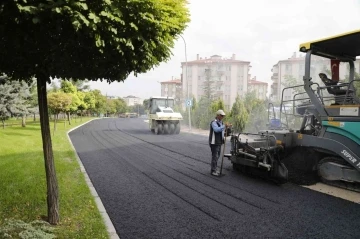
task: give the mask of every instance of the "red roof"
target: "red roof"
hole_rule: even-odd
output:
[[[251,84],[249,85],[253,84],[256,85],[254,84],[260,85],[260,84],[264,85],[268,85],[268,83],[255,80],[250,80],[248,84]]]
[[[246,63],[250,64],[250,61],[246,61],[230,59],[213,59],[209,58],[207,59],[202,59],[190,61],[187,62],[189,64],[205,64],[211,61],[214,62],[232,63]],[[182,62],[180,63],[182,64],[186,64],[186,62]]]
[[[175,84],[181,84],[181,80],[175,79],[176,80],[164,81],[160,83],[162,84],[164,83],[169,84],[169,83],[172,84],[170,83]]]

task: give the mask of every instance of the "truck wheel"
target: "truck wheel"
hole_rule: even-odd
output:
[[[178,123],[177,125],[176,123],[175,130],[175,134],[179,134],[180,132],[180,123]]]
[[[164,124],[163,128],[164,134],[169,134],[170,132],[169,128],[169,124],[165,123]]]
[[[176,129],[174,124],[172,122],[169,127],[170,129],[170,134],[174,134]]]
[[[158,124],[156,128],[157,129],[157,133],[155,134],[163,134],[163,125],[162,124]]]

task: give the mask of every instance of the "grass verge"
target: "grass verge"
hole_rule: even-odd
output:
[[[40,126],[39,122],[34,122],[30,119],[24,129],[21,124],[3,129],[0,127],[0,229],[4,224],[6,219],[19,220],[29,223],[42,218],[47,215],[46,191],[46,180]],[[52,132],[53,128],[53,123],[50,124],[57,177],[59,186],[60,206],[60,223],[55,228],[54,233],[57,238],[109,238],[104,223],[78,164],[76,160],[75,153],[72,149],[67,137],[68,130],[90,120],[90,118],[83,118],[82,123],[78,118],[77,123],[73,121],[71,126],[62,122],[59,122],[56,133]],[[10,120],[11,123],[16,120]]]

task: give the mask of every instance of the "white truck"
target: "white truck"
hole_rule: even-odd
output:
[[[173,108],[175,102],[174,98],[170,97],[150,97],[149,102],[149,127],[152,132],[156,134],[180,134],[180,121],[184,119],[181,114],[177,112],[174,112]]]

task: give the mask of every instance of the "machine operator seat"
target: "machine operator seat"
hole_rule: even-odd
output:
[[[328,78],[326,74],[322,73],[320,73],[319,76],[324,84],[328,87],[327,89],[328,93],[332,94],[336,96],[346,95],[347,89],[341,89],[340,86],[337,86],[338,82]],[[354,93],[353,92],[353,90],[349,89],[348,94]],[[334,87],[329,87],[329,86],[333,86]]]

